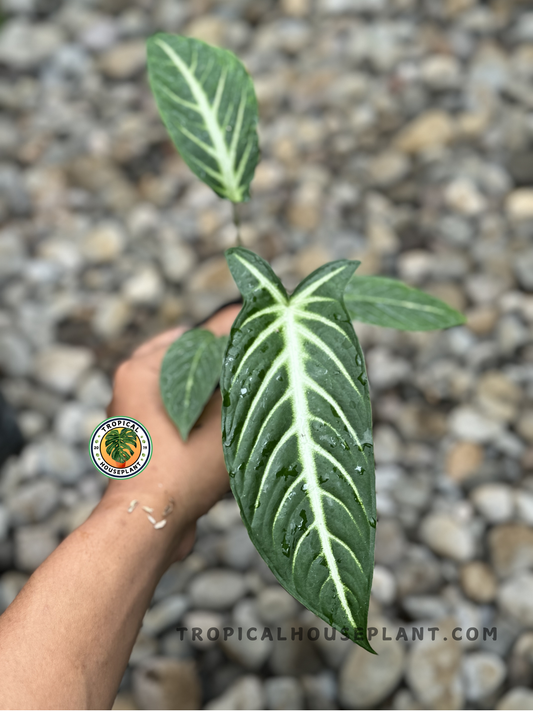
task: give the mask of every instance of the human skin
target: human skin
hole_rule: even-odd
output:
[[[158,582],[171,563],[186,557],[194,542],[196,522],[229,488],[229,479],[224,464],[221,441],[221,404],[219,391],[215,392],[185,444],[164,409],[159,392],[159,371],[166,348],[186,329],[180,328],[162,334],[141,346],[117,371],[108,416],[133,417],[147,427],[153,442],[153,455],[148,467],[135,478],[123,481],[111,480],[101,500],[87,521],[66,538],[32,575],[20,593],[0,618],[0,709],[68,709],[111,708],[144,616]],[[240,307],[227,307],[203,325],[217,335],[228,333]],[[171,499],[175,506],[164,528],[155,530],[140,506],[152,507],[157,521]],[[139,502],[137,509],[128,514],[129,503],[136,498]]]

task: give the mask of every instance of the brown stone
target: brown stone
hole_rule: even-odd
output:
[[[483,604],[492,602],[495,598],[497,590],[497,581],[491,569],[486,563],[479,561],[472,561],[462,566],[460,572],[460,580],[463,590],[468,597],[476,602]]]
[[[449,144],[453,140],[455,131],[454,123],[448,114],[439,110],[430,110],[420,115],[402,129],[396,138],[395,143],[396,148],[406,153],[414,154],[441,147]]]
[[[506,524],[495,527],[491,530],[488,537],[491,557],[494,569],[499,577],[506,577],[533,567],[533,529],[525,524]]]
[[[477,444],[472,442],[465,441],[454,444],[448,453],[446,461],[446,471],[449,477],[457,482],[462,482],[477,472],[483,460],[483,449]]]

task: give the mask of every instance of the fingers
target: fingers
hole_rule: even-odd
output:
[[[147,355],[154,351],[164,347],[165,349],[188,329],[182,325],[164,332],[144,343],[133,352],[132,357],[142,357]]]

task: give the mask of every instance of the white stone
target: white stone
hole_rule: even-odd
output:
[[[470,701],[480,701],[495,692],[505,679],[506,673],[506,667],[504,661],[497,655],[493,653],[483,652],[477,652],[465,656],[463,660],[463,676],[465,683],[465,691],[466,699]]]
[[[339,697],[344,708],[359,709],[368,709],[379,705],[394,689],[402,678],[405,664],[405,649],[403,643],[395,641],[384,641],[379,635],[372,640],[372,646],[379,656],[372,655],[359,647],[353,647],[342,667],[339,678]],[[380,628],[390,626],[386,619],[373,620],[370,625]]]
[[[182,244],[173,244],[163,247],[161,254],[161,265],[164,275],[170,282],[178,284],[191,274],[196,262],[195,254],[191,248]]]
[[[88,349],[75,346],[55,345],[40,352],[36,357],[35,370],[36,378],[43,384],[61,394],[65,395],[73,391],[84,373],[92,364],[94,360],[94,356]]]
[[[12,522],[16,525],[32,523],[37,523],[46,519],[57,507],[59,503],[59,489],[57,483],[49,479],[29,483],[17,488],[13,494],[7,498],[7,502],[11,515]]]
[[[519,489],[514,492],[514,501],[518,517],[523,522],[533,527],[533,494],[523,489]]]
[[[238,573],[227,570],[219,569],[212,569],[197,575],[190,585],[189,592],[193,605],[197,608],[203,608],[217,610],[224,610],[234,605],[246,592],[247,588],[244,576]]]
[[[470,180],[466,178],[458,178],[448,185],[445,191],[445,199],[448,206],[454,211],[460,214],[468,216],[474,216],[478,215],[486,209],[486,201],[483,195],[477,189],[474,183]]]
[[[506,203],[506,209],[508,217],[514,221],[519,222],[533,219],[533,188],[519,188],[511,193],[508,197]]]
[[[500,588],[498,592],[498,603],[501,608],[506,614],[515,619],[522,625],[527,626],[533,626],[533,573],[529,572],[522,572],[505,582]]]
[[[392,572],[383,566],[377,564],[374,569],[372,588],[372,594],[379,603],[386,605],[392,604],[394,602],[396,594],[396,581]]]
[[[485,417],[475,409],[469,406],[460,406],[451,412],[449,419],[449,428],[452,434],[459,439],[479,443],[488,443],[495,439],[501,434],[502,430],[501,424]]]
[[[107,295],[99,304],[94,314],[92,322],[92,326],[95,333],[102,338],[110,340],[115,338],[121,335],[132,317],[132,305],[124,298],[118,295]]]
[[[437,54],[429,57],[422,62],[421,69],[421,76],[424,82],[431,88],[440,90],[454,88],[460,81],[461,73],[459,61],[452,55]]]
[[[123,293],[126,299],[131,303],[135,305],[155,305],[161,300],[164,289],[164,284],[158,272],[154,267],[146,266],[126,281],[123,287]]]
[[[468,561],[475,555],[475,543],[470,530],[450,514],[444,513],[431,513],[423,519],[420,529],[420,535],[423,541],[437,554],[459,562]]]
[[[488,523],[500,523],[511,519],[514,511],[514,500],[512,488],[504,484],[491,483],[477,487],[471,494],[471,499],[475,507]]]

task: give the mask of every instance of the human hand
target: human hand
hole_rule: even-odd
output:
[[[221,401],[219,389],[214,393],[186,442],[182,440],[176,427],[166,412],[159,390],[159,379],[161,364],[168,346],[187,329],[181,327],[163,333],[139,347],[117,370],[114,381],[113,398],[107,410],[108,417],[132,417],[141,422],[149,431],[153,444],[153,455],[148,467],[135,478],[127,480],[111,480],[102,500],[101,508],[118,507],[126,511],[131,500],[139,500],[139,508],[144,505],[154,509],[154,516],[160,521],[163,511],[170,501],[174,501],[174,509],[168,516],[165,528],[155,532],[169,541],[171,561],[182,558],[189,552],[194,541],[196,521],[229,489],[229,481],[224,462],[221,440]],[[217,313],[202,326],[218,336],[228,333],[241,307],[230,306]]]

